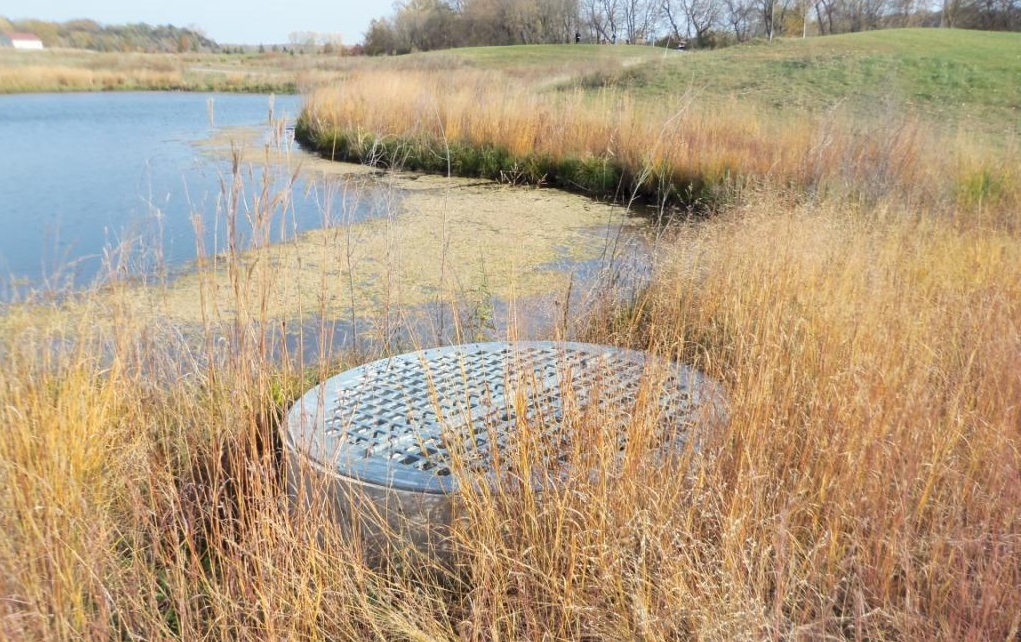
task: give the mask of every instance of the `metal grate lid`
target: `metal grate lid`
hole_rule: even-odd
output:
[[[625,425],[634,410],[645,380],[656,378],[659,415],[670,430],[670,439],[682,444],[689,427],[702,419],[707,408],[714,413],[723,412],[719,386],[691,368],[634,351],[580,343],[528,342],[498,342],[450,346],[411,353],[376,361],[332,377],[306,393],[289,411],[286,428],[290,447],[306,455],[314,465],[369,483],[428,493],[452,492],[458,486],[451,470],[455,457],[484,473],[492,472],[494,456],[507,447],[521,423],[538,424],[551,435],[561,430],[570,407],[580,412],[593,408],[614,424]]]

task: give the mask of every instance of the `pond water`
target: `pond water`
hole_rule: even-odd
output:
[[[394,250],[377,232],[351,232],[363,257],[350,281],[360,283],[342,309],[353,311],[340,321],[335,310],[319,318],[313,315],[300,326],[289,323],[281,345],[304,352],[349,344],[367,325],[353,310],[367,311],[398,272],[419,283],[405,287],[405,303],[422,315],[411,326],[436,328],[437,341],[450,341],[449,332],[469,326],[505,338],[511,317],[506,288],[470,283],[472,276],[501,273],[501,262],[526,269],[543,287],[526,289],[531,297],[547,296],[553,301],[522,313],[538,337],[567,318],[573,302],[603,275],[607,266],[606,249],[621,238],[638,267],[630,272],[642,275],[648,254],[638,234],[621,233],[621,215],[589,213],[599,208],[580,196],[558,201],[546,190],[516,191],[495,186],[441,190],[430,198],[414,176],[395,183],[322,168],[339,169],[297,148],[290,127],[300,108],[300,96],[146,92],[0,96],[0,304],[34,290],[56,291],[87,286],[110,275],[172,277],[177,327],[200,327],[201,315],[187,313],[199,296],[189,288],[188,270],[197,258],[227,251],[229,228],[239,250],[252,246],[254,212],[270,211],[271,222],[261,228],[257,244],[297,239],[302,232],[366,221],[395,211],[395,202],[414,204],[404,220],[406,237],[399,251],[408,269],[383,265]],[[440,294],[429,294],[429,272],[437,263],[475,298],[457,325],[445,317],[451,313]],[[449,254],[479,264],[472,272],[445,265],[447,243],[456,244]],[[237,228],[228,225],[229,194],[239,193]],[[245,147],[235,174],[230,151],[233,144]],[[448,220],[459,208],[472,214],[447,230]],[[414,257],[438,248],[444,252],[438,262]],[[389,220],[386,227],[391,235],[405,229]],[[283,302],[282,316],[301,306]],[[519,235],[546,239],[528,253],[533,240]],[[292,270],[283,279],[302,279],[301,272]],[[309,248],[309,256],[321,256],[322,246]],[[443,230],[447,241],[427,241]],[[567,302],[562,305],[564,282],[568,278]]]
[[[133,93],[40,94],[0,96],[0,296],[9,296],[13,287],[83,286],[124,257],[110,250],[131,243],[132,269],[146,271],[184,265],[196,257],[196,229],[201,229],[201,245],[206,254],[224,250],[227,242],[223,221],[225,186],[232,182],[230,159],[198,143],[237,127],[257,128],[255,133],[267,140],[298,113],[301,97],[196,93],[137,92]],[[277,236],[322,226],[322,211],[315,194],[299,181],[280,215],[287,219],[274,227]],[[245,172],[246,183],[269,184],[271,192],[288,186],[287,172]],[[245,193],[258,192],[247,185]]]

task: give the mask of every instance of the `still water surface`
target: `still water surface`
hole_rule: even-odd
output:
[[[131,240],[138,246],[130,253],[136,269],[147,270],[179,267],[196,258],[195,216],[201,219],[204,252],[222,251],[226,246],[222,182],[231,180],[230,160],[199,143],[235,127],[259,127],[267,144],[280,118],[292,123],[300,107],[300,96],[283,96],[150,92],[136,93],[43,94],[0,96],[0,298],[14,284],[69,283],[82,286],[103,272],[112,248]],[[292,192],[292,201],[278,215],[286,219],[275,227],[277,236],[321,226],[324,218],[315,193],[299,183]],[[273,188],[285,188],[289,178],[285,171],[273,171],[268,177]],[[259,170],[248,178],[261,186],[264,177]]]
[[[198,255],[197,245],[207,255],[227,250],[227,229],[224,200],[233,180],[230,158],[223,147],[243,129],[250,149],[283,148],[299,162],[310,157],[296,147],[287,128],[300,109],[300,97],[286,96],[147,92],[0,96],[0,304],[27,289],[82,287],[107,273],[113,263],[122,271],[126,259],[130,274],[172,274],[186,268]],[[293,238],[302,231],[334,224],[347,224],[387,213],[387,193],[382,187],[339,177],[308,182],[277,162],[262,167],[244,166],[241,213],[252,207],[265,186],[267,195],[287,194],[282,205],[275,205],[269,242]],[[606,257],[580,261],[564,257],[537,269],[574,274],[573,301],[606,270]],[[353,320],[334,324],[318,339],[284,337],[288,349],[315,354],[320,344],[347,345],[357,333]],[[561,308],[528,312],[535,327],[552,327]],[[489,323],[496,330],[509,319],[506,302],[496,299]],[[426,318],[444,334],[445,303],[426,309]],[[251,227],[242,219],[237,245],[246,248]],[[636,274],[643,275],[646,253],[639,248]],[[593,234],[615,238],[622,232],[611,227]],[[124,253],[115,250],[125,242],[132,248]],[[623,241],[636,240],[625,232]]]

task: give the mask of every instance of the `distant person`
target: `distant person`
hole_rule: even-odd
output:
[[[581,37],[580,32],[576,31],[575,36],[575,42],[576,44],[580,43],[581,39]]]

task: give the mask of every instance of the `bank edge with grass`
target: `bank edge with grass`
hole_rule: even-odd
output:
[[[630,206],[641,205],[683,210],[690,213],[703,213],[725,203],[739,182],[728,171],[711,183],[703,177],[669,167],[633,166],[605,155],[567,155],[561,158],[541,153],[517,155],[505,147],[492,143],[476,144],[423,137],[382,136],[366,131],[316,130],[304,115],[296,124],[295,138],[300,144],[330,160],[357,163],[383,168],[471,178],[481,178],[507,183],[556,188]]]
[[[508,66],[522,48],[500,48],[505,59],[499,68],[465,67],[460,58],[421,55],[417,66],[354,70],[335,83],[310,90],[295,131],[298,141],[326,158],[408,170],[554,187],[627,204],[640,201],[662,208],[704,213],[739,203],[743,194],[762,188],[780,190],[794,199],[836,199],[870,208],[893,197],[905,206],[954,213],[979,211],[1009,217],[1021,201],[1021,153],[1009,106],[1020,63],[983,54],[969,58],[968,77],[980,78],[987,92],[961,91],[959,73],[930,78],[932,68],[962,68],[958,53],[944,49],[945,34],[906,32],[861,35],[837,38],[678,57],[638,60],[625,65],[596,62],[566,78],[556,72],[558,49],[549,46],[550,67]],[[853,82],[822,84],[834,93],[825,99],[803,100],[818,93],[826,72],[813,70],[820,55],[848,59],[831,74],[843,78],[848,69],[872,64],[862,51],[881,45],[894,53],[882,53],[889,94],[878,99],[875,77],[856,75]],[[953,43],[987,45],[983,34],[953,34]],[[769,97],[786,88],[787,101],[756,99],[761,87],[770,87]],[[942,93],[965,102],[951,110],[930,97]],[[717,82],[710,83],[697,73],[703,67],[712,69]],[[1021,53],[1021,38],[1005,38],[1003,43]],[[757,70],[759,77],[748,90],[748,75]],[[692,78],[702,78],[708,85],[695,87]]]

